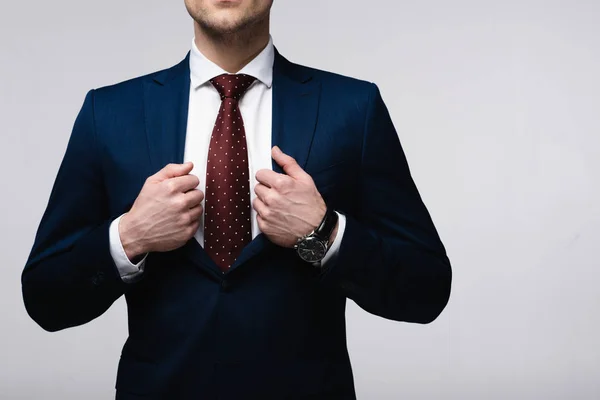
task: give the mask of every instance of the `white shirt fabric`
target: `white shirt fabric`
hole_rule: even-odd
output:
[[[257,183],[255,175],[259,169],[272,169],[271,147],[272,111],[272,93],[273,67],[275,54],[272,37],[266,47],[238,73],[252,76],[256,79],[239,101],[239,107],[244,123],[246,133],[251,194],[251,203],[256,196],[254,188]],[[220,95],[210,82],[211,79],[227,72],[206,58],[198,49],[193,39],[189,60],[190,70],[190,85],[189,106],[184,155],[184,162],[191,161],[194,166],[190,174],[198,176],[200,183],[197,189],[205,192],[206,167],[210,140],[221,102]],[[121,216],[111,223],[109,233],[110,251],[121,276],[125,282],[133,281],[143,272],[147,253],[138,264],[131,263],[124,250],[120,239],[118,226]],[[323,266],[337,254],[346,225],[345,216],[338,213],[339,223],[337,236],[322,262]],[[257,222],[256,211],[251,207],[251,226],[252,238],[256,237],[260,232]],[[199,228],[194,237],[202,247],[204,244],[204,214]],[[204,209],[204,200],[201,205]]]

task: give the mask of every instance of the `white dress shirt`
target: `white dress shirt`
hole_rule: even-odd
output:
[[[266,47],[238,73],[252,76],[256,79],[239,101],[239,108],[244,121],[247,143],[250,183],[251,203],[256,196],[254,188],[257,183],[255,175],[259,169],[272,169],[271,147],[272,111],[272,92],[273,68],[275,53],[271,37]],[[210,82],[211,79],[227,72],[206,58],[198,49],[193,39],[189,60],[190,72],[190,85],[189,106],[184,155],[184,162],[191,161],[195,165],[190,174],[198,176],[200,183],[197,189],[205,192],[206,167],[210,140],[221,102],[220,95]],[[120,239],[118,226],[121,216],[111,223],[109,231],[110,252],[123,280],[127,282],[132,281],[143,271],[147,253],[138,264],[131,263],[124,250]],[[345,227],[345,217],[338,213],[339,220],[338,233],[331,247],[322,261],[324,265],[337,254]],[[251,207],[251,226],[252,238],[256,237],[260,232],[257,222],[256,211]],[[204,224],[202,215],[200,226],[194,236],[202,247],[204,244]],[[204,209],[204,200],[201,205]]]

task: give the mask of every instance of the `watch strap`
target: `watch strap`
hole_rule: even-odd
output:
[[[327,208],[325,215],[319,226],[315,229],[314,234],[322,240],[326,242],[329,242],[330,237],[337,224],[338,220],[338,216],[336,212],[331,208]]]

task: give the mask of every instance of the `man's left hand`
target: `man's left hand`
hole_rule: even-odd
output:
[[[272,157],[286,174],[280,174],[268,169],[259,170],[256,174],[257,184],[254,189],[257,196],[253,202],[253,206],[257,213],[257,220],[259,228],[267,237],[270,241],[280,246],[290,248],[294,246],[299,238],[309,233],[319,226],[326,212],[326,204],[318,191],[312,178],[298,164],[294,158],[284,153],[276,145],[272,149]]]

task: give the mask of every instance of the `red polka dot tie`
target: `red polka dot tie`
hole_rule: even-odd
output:
[[[224,74],[214,78],[210,81],[220,94],[222,101],[210,141],[207,167],[205,201],[204,238],[204,249],[223,272],[227,271],[238,256],[245,245],[251,241],[251,225],[250,190],[247,146],[243,121],[238,105],[239,100],[254,81],[254,77],[242,74],[236,75]]]

